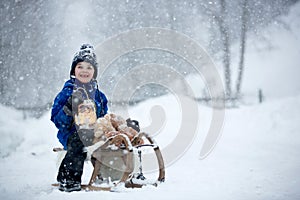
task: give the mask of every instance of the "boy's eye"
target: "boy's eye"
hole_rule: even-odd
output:
[[[91,65],[85,65],[79,64],[76,66],[79,70],[80,69],[92,70],[93,68],[93,66]]]

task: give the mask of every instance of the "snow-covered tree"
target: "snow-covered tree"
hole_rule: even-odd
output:
[[[258,34],[265,25],[274,21],[276,17],[287,12],[296,0],[282,0],[248,1],[245,7],[245,0],[234,1],[224,0],[204,0],[166,1],[128,0],[124,1],[110,0],[91,0],[83,1],[75,0],[32,1],[8,0],[0,3],[0,56],[0,92],[1,96],[0,103],[18,108],[29,108],[42,107],[53,100],[56,93],[61,89],[64,79],[68,78],[72,57],[82,43],[87,42],[94,44],[99,44],[114,35],[133,29],[147,27],[157,27],[171,29],[187,35],[203,46],[215,59],[223,61],[226,90],[229,97],[234,97],[236,93],[242,93],[243,55],[246,49],[246,34]],[[155,63],[171,67],[184,75],[194,72],[192,67],[181,58],[169,52],[144,50],[123,56],[112,63],[113,67],[99,80],[104,91],[109,93],[111,86],[116,83],[123,72],[128,71],[140,64]],[[232,62],[232,56],[231,49],[235,43],[241,42],[240,67],[235,67]],[[137,96],[141,97],[148,92],[157,95],[165,93],[165,89],[152,85],[138,91]],[[133,81],[129,84],[134,85],[135,77],[128,77],[128,81]],[[237,71],[240,73],[237,78],[231,76]],[[173,45],[182,45],[175,42]],[[235,91],[233,85],[236,84]]]

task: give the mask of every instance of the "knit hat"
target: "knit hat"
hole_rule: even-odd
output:
[[[70,76],[74,76],[75,74],[75,69],[76,65],[80,62],[87,62],[91,64],[94,68],[94,74],[93,78],[96,79],[97,75],[97,71],[98,65],[95,53],[94,54],[94,49],[92,45],[88,44],[82,44],[79,51],[76,53],[75,54],[72,63],[70,72]]]

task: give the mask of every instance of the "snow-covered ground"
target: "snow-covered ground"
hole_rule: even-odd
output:
[[[6,108],[1,107],[1,111],[5,111],[5,118],[2,114],[0,122],[2,135],[6,133],[4,141],[12,145],[1,146],[1,154],[4,148],[10,151],[8,155],[1,155],[0,199],[73,199],[88,199],[92,198],[113,199],[200,199],[300,199],[300,193],[298,189],[300,183],[299,173],[300,169],[300,143],[299,126],[300,116],[297,110],[300,106],[300,96],[270,101],[261,104],[249,106],[242,106],[238,109],[226,110],[226,119],[221,138],[212,153],[202,161],[198,158],[205,135],[200,131],[191,147],[180,159],[166,168],[166,182],[157,187],[150,186],[140,189],[127,189],[120,193],[102,192],[83,192],[63,193],[50,186],[54,183],[57,171],[56,166],[56,155],[51,151],[53,147],[59,145],[55,137],[55,128],[49,121],[49,113],[39,120],[22,120],[22,114]],[[171,97],[163,97],[143,103],[139,106],[150,106],[155,102],[161,102],[170,99],[169,106],[165,105],[166,112],[172,110],[175,103]],[[169,132],[170,128],[166,123],[165,128],[157,138],[157,142],[163,147],[166,141],[158,139]],[[211,110],[199,104],[199,111],[205,116],[210,116]],[[87,168],[84,174],[84,182],[88,181],[90,174],[89,166],[87,162]],[[202,123],[199,127],[204,129],[209,120],[202,121],[200,117]],[[171,118],[169,123],[177,123],[176,119]]]
[[[203,161],[198,157],[211,121],[212,109],[198,103],[199,116],[197,133],[192,144],[182,157],[166,167],[166,182],[157,187],[150,186],[140,189],[127,189],[119,193],[105,192],[79,192],[67,193],[61,192],[51,186],[56,180],[57,169],[56,167],[57,155],[52,152],[52,148],[60,145],[56,137],[56,129],[50,121],[50,113],[45,114],[41,119],[23,119],[22,113],[6,107],[0,106],[0,127],[1,133],[0,156],[0,199],[20,199],[24,200],[41,199],[51,200],[56,199],[142,199],[250,199],[300,199],[299,187],[300,183],[300,123],[299,109],[300,105],[300,86],[298,78],[300,61],[299,38],[300,27],[299,18],[300,6],[299,2],[292,10],[291,14],[282,20],[291,26],[289,31],[275,25],[271,26],[266,33],[272,41],[273,49],[257,51],[254,47],[254,38],[249,38],[246,61],[245,81],[242,86],[247,95],[254,95],[259,87],[265,91],[266,98],[262,104],[258,104],[246,96],[245,103],[236,108],[226,110],[222,136],[212,152]],[[163,148],[172,142],[178,130],[181,118],[177,100],[172,96],[164,96],[155,99],[151,99],[129,109],[129,113],[132,118],[139,119],[142,127],[146,128],[151,123],[148,109],[158,104],[164,109],[166,120],[163,127],[155,138],[158,144]],[[87,162],[82,181],[87,182],[90,176],[91,168]]]

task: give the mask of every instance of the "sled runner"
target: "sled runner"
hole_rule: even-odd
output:
[[[81,188],[88,191],[116,191],[118,187],[135,188],[140,188],[146,185],[158,186],[159,183],[164,182],[165,178],[165,168],[163,158],[159,147],[149,135],[143,132],[137,132],[140,129],[136,129],[136,134],[132,130],[127,127],[124,127],[124,123],[118,123],[118,120],[111,120],[111,117],[109,121],[113,123],[109,124],[102,118],[101,126],[95,129],[95,136],[92,145],[86,147],[87,154],[90,158],[94,168],[88,184],[82,186]],[[149,181],[144,175],[142,169],[142,154],[145,149],[149,151],[149,148],[154,153],[158,167],[158,176],[155,180]],[[58,151],[63,150],[58,148],[54,148],[53,151]],[[58,184],[53,184],[53,186],[58,186]]]

